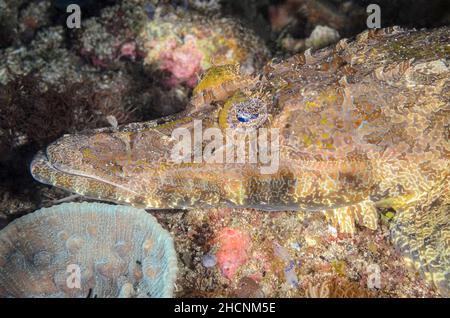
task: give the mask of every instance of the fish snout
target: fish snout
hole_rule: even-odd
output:
[[[58,169],[76,168],[82,165],[84,154],[82,149],[88,149],[90,142],[89,136],[85,135],[64,135],[54,142],[52,144],[48,145],[45,152],[46,152],[47,161],[53,166]]]

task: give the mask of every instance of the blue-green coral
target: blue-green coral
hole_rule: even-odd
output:
[[[143,210],[130,207],[97,203],[67,203],[42,209],[14,221],[0,232],[0,297],[172,297],[177,269],[177,261],[172,238],[157,222],[155,218]],[[80,268],[80,281],[79,288],[73,288],[76,284],[76,270],[71,273],[72,268]]]

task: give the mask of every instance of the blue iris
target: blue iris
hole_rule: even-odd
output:
[[[241,122],[248,122],[252,120],[257,118],[258,116],[258,114],[248,113],[239,113],[241,114],[237,114],[237,119]]]

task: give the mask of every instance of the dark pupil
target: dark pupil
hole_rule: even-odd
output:
[[[241,114],[237,114],[237,119],[241,122],[248,122],[252,120],[257,118],[258,116],[258,114],[244,113],[239,113]]]

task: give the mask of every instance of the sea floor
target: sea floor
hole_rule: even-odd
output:
[[[173,237],[178,258],[178,275],[174,297],[341,297],[345,298],[362,297],[440,297],[434,288],[426,283],[415,269],[409,267],[392,245],[389,238],[388,220],[382,216],[376,231],[360,227],[354,236],[337,234],[335,229],[329,225],[321,213],[313,212],[271,212],[248,209],[224,209],[202,210],[171,210],[149,211]],[[7,216],[2,213],[0,227],[6,226],[10,220],[39,208],[67,201],[90,201],[81,197],[75,198],[65,191],[37,184],[42,201],[40,205],[32,198],[10,199],[5,191],[0,204],[0,210],[13,212]]]
[[[377,231],[360,228],[357,234],[352,237],[340,237],[319,213],[289,212],[269,212],[252,210],[214,209],[206,211],[161,212],[152,213],[173,235],[180,262],[180,270],[176,291],[177,296],[188,297],[437,297],[436,292],[424,283],[415,270],[409,269],[390,243],[387,224],[382,224]]]

